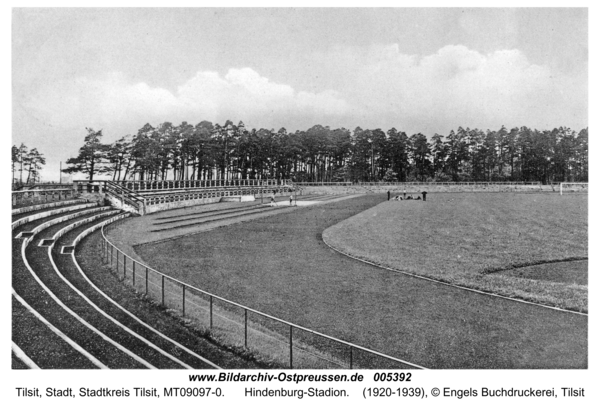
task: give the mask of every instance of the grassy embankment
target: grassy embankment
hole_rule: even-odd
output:
[[[331,227],[323,233],[324,240],[330,245],[356,257],[391,268],[433,278],[441,281],[567,309],[587,312],[587,195],[564,196],[539,194],[531,195],[507,194],[441,194],[430,195],[427,201],[390,201],[355,216]]]

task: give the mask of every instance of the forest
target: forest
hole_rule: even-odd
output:
[[[89,180],[96,178],[117,180],[189,180],[283,178],[299,182],[453,182],[573,182],[588,182],[588,128],[577,132],[566,127],[544,130],[520,127],[484,130],[459,127],[446,135],[435,134],[430,138],[420,133],[409,136],[393,127],[386,131],[357,128],[353,130],[316,125],[304,131],[289,132],[285,129],[247,129],[242,121],[236,125],[230,120],[221,125],[202,120],[196,126],[185,122],[178,125],[167,122],[154,126],[146,124],[133,135],[127,135],[110,144],[104,144],[102,130],[88,129],[77,157],[70,158],[63,172],[83,174]]]

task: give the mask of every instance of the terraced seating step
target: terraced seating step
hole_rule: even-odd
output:
[[[57,215],[89,208],[98,207],[98,203],[85,203],[83,204],[78,204],[65,206],[52,209],[48,210],[44,209],[32,213],[20,214],[13,217],[12,227],[13,231],[14,229],[27,223]]]
[[[11,214],[14,216],[16,215],[39,211],[50,208],[65,206],[74,205],[83,203],[87,203],[88,201],[84,199],[74,199],[72,200],[67,200],[56,202],[44,204],[26,206],[12,210]]]

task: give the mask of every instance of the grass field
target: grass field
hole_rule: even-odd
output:
[[[398,210],[400,202],[385,202],[385,196],[372,194],[333,203],[304,208],[169,241],[138,246],[135,250],[144,261],[157,269],[197,287],[294,323],[431,368],[587,368],[587,317],[476,294],[414,278],[358,262],[329,249],[321,239],[323,231],[338,224],[352,229],[356,219],[378,218],[386,207],[391,213]],[[524,279],[501,275],[500,261],[485,260],[486,278]],[[516,216],[506,202],[503,210],[494,214],[481,207],[477,212],[495,216]],[[416,209],[440,205],[434,195],[426,202],[406,202]],[[542,249],[536,256],[521,256],[519,264],[540,258],[553,250]],[[538,208],[537,195],[513,198],[507,194],[507,202],[519,203],[519,199],[530,200]],[[576,257],[585,255],[572,238],[570,256]],[[454,206],[464,199],[453,193],[443,205]],[[420,259],[437,248],[422,243]],[[365,238],[363,250],[372,250],[379,245]],[[475,250],[471,247],[449,252],[459,255]],[[473,223],[473,227],[487,230],[488,225]],[[402,257],[402,247],[395,246],[392,250]],[[502,194],[494,194],[490,201],[500,201]],[[554,215],[556,210],[548,203],[545,207]],[[382,232],[374,227],[373,239]],[[489,238],[490,232],[479,231]]]
[[[572,310],[587,311],[587,195],[523,194],[437,194],[429,197],[428,201],[392,201],[384,203],[333,226],[322,234],[326,242],[346,253],[392,268],[434,278],[442,281]]]

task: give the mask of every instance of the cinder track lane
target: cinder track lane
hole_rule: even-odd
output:
[[[310,207],[167,242],[139,247],[138,254],[153,267],[211,292],[309,328],[432,368],[587,368],[587,317],[568,314],[472,293],[394,273],[350,259],[330,250],[320,239],[322,231],[336,223],[383,201],[383,195],[369,195],[363,197]]]

